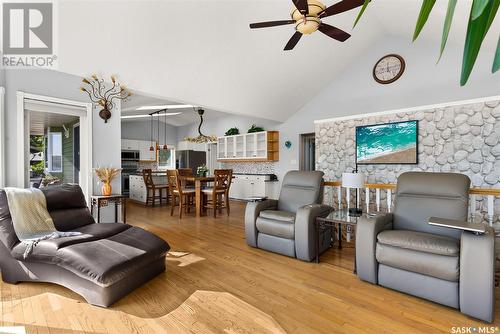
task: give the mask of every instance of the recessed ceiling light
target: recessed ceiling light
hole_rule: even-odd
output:
[[[126,119],[143,118],[147,118],[151,117],[151,115],[147,114],[143,114],[139,115],[131,115],[121,116],[121,119]],[[173,113],[169,113],[153,114],[152,116],[155,117],[173,116],[178,115],[183,113],[181,112],[171,112]]]
[[[180,104],[176,105],[163,105],[143,106],[136,109],[136,110],[140,111],[143,110],[152,110],[171,109],[181,109],[192,108],[196,106],[190,105],[185,105]]]

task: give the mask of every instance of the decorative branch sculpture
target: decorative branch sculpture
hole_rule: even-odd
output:
[[[132,93],[124,86],[118,83],[115,76],[111,76],[112,87],[106,90],[106,84],[103,78],[100,78],[94,74],[89,78],[85,78],[81,81],[90,87],[81,87],[80,90],[87,93],[92,103],[99,105],[103,108],[99,113],[99,116],[107,123],[108,119],[111,118],[111,111],[115,106],[115,100],[125,100],[131,97]]]

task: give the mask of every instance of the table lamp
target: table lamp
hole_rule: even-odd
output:
[[[357,207],[358,199],[358,193],[357,189],[361,189],[364,188],[365,184],[365,178],[364,174],[360,173],[343,173],[342,176],[342,187],[347,188],[352,188],[356,189],[356,207],[350,208],[348,208],[349,214],[352,215],[359,215],[363,214],[361,209]]]

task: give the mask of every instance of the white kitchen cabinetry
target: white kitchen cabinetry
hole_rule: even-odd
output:
[[[266,176],[262,175],[235,175],[231,185],[230,192],[230,198],[239,199],[247,199],[251,197],[267,197],[273,199],[277,199],[276,188],[278,182],[272,182],[266,181]]]
[[[156,154],[156,150],[150,152],[151,142],[147,141],[136,140],[126,139],[121,139],[121,149],[128,151],[128,150],[139,151],[139,160],[144,161],[156,161],[157,158]],[[156,142],[152,145],[156,146]]]
[[[279,161],[279,132],[275,131],[264,131],[262,132],[221,137],[217,139],[218,160],[223,161],[245,161],[249,162],[256,161]]]
[[[133,150],[135,151],[139,150],[139,141],[136,140],[122,139],[121,144],[121,149],[124,150]]]
[[[146,202],[147,196],[147,192],[146,187],[144,183],[143,177],[139,175],[130,175],[129,182],[130,190],[129,194],[129,198],[135,201],[140,202],[145,204]]]

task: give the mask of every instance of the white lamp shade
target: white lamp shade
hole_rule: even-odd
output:
[[[360,188],[364,188],[365,184],[365,178],[364,174],[360,173],[343,173],[342,176],[342,187],[347,188],[356,188],[356,189]]]

